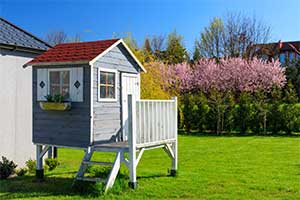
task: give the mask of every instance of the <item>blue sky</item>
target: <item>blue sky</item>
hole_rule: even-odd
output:
[[[152,0],[105,1],[97,0],[90,1],[76,0],[45,0],[41,1],[35,0],[0,0],[0,15],[10,21],[43,39],[46,33],[53,30],[63,30],[72,35],[79,33],[82,40],[87,41],[111,38],[114,33],[123,36],[130,31],[140,46],[146,36],[159,35],[164,35],[176,29],[178,33],[184,36],[184,43],[187,47],[189,51],[192,51],[195,39],[199,38],[199,34],[214,16],[223,16],[228,12],[240,12],[247,15],[254,15],[265,23],[270,25],[272,29],[272,41],[277,41],[280,39],[284,41],[291,40],[300,40],[300,0],[215,0],[164,0],[166,1]]]

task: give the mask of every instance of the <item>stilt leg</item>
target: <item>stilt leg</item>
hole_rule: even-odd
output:
[[[135,189],[137,188],[136,171],[136,103],[133,99],[132,95],[130,93],[128,96],[128,134],[129,154],[129,164],[130,178],[129,187]]]
[[[43,160],[43,157],[41,153],[42,153],[42,145],[36,145],[36,177],[37,181],[42,181],[44,178]]]
[[[53,158],[53,151],[54,147],[52,146],[50,146],[48,152],[48,158]]]
[[[53,147],[53,158],[57,158],[58,154],[57,151],[57,147]]]
[[[128,184],[130,188],[135,189],[137,188],[136,171],[136,152],[134,151],[130,152],[129,153],[129,162],[130,160],[129,166],[130,176],[130,180],[129,184]]]
[[[171,174],[169,175],[173,176],[176,176],[177,172],[178,164],[178,156],[177,141],[172,144],[172,149],[174,156],[172,159],[172,163]]]

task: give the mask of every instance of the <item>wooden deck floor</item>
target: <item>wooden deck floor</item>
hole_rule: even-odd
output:
[[[124,151],[128,152],[129,148],[127,140],[126,142],[119,142],[111,143],[101,144],[97,144],[93,145],[92,149],[93,148],[96,151],[107,151],[109,152]]]

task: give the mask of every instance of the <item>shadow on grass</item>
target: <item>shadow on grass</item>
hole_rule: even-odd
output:
[[[141,176],[137,176],[137,179],[149,179],[160,178],[173,177],[175,176],[173,176],[168,173],[169,174],[157,174],[147,175]]]
[[[66,195],[68,196],[77,195],[72,189],[73,178],[55,177],[45,177],[45,181],[41,182],[36,182],[34,176],[26,176],[20,177],[11,178],[7,180],[0,180],[0,187],[0,199],[6,199],[29,198],[34,197],[51,196]]]
[[[76,171],[69,171],[67,172],[58,172],[46,174],[44,182],[37,182],[34,176],[13,177],[6,180],[0,180],[0,199],[13,199],[26,198],[60,196],[68,196],[72,198],[76,196],[82,196],[83,198],[96,197],[102,196],[104,193],[104,184],[99,182],[90,182],[76,181],[73,187],[74,177]],[[118,175],[114,185],[108,192],[115,195],[121,194],[125,192],[129,189],[128,184],[129,178],[127,170],[123,171],[121,171]],[[92,167],[86,175],[88,176],[100,178],[106,178],[111,169],[104,167]],[[140,176],[136,177],[139,179],[152,179],[157,178],[170,177],[170,175],[164,174],[158,173],[160,174],[155,174]]]

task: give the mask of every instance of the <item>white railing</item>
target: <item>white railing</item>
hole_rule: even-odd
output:
[[[171,100],[133,100],[132,95],[128,95],[128,130],[129,160],[128,164],[130,171],[130,181],[134,183],[136,180],[136,168],[143,153],[145,149],[157,148],[158,147],[163,147],[168,154],[172,159],[172,167],[171,172],[176,173],[178,162],[177,125],[177,99],[176,97]],[[138,149],[138,157],[136,153]]]
[[[129,132],[128,139],[129,143],[135,143],[134,146],[139,147],[155,146],[156,145],[173,142],[177,140],[177,98],[175,97],[170,100],[133,100],[131,95],[128,96]]]

